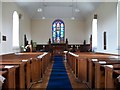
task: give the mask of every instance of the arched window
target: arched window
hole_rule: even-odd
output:
[[[13,47],[14,49],[18,49],[19,47],[19,16],[17,12],[15,10],[13,13]]]
[[[95,13],[94,18],[92,22],[92,51],[96,51],[97,49],[97,15]]]
[[[64,43],[65,30],[65,26],[63,21],[58,19],[56,20],[52,23],[52,42],[55,43]]]

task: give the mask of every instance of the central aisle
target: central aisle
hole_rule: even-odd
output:
[[[54,59],[54,63],[52,69],[52,70],[48,84],[47,89],[48,90],[55,88],[58,89],[56,88],[61,88],[61,90],[73,90],[69,79],[68,75],[66,71],[66,69],[63,62],[63,57],[61,56],[55,56]]]

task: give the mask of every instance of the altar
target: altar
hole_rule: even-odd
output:
[[[55,56],[55,55],[59,55],[59,56],[63,55],[64,50],[68,49],[67,48],[67,44],[65,43],[58,43],[60,44],[56,43],[52,43],[54,44],[51,44],[52,55]]]

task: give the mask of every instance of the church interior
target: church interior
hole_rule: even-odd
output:
[[[94,89],[92,90],[101,89],[108,89],[119,90],[120,86],[120,34],[119,36],[120,30],[120,17],[120,0],[0,0],[0,90],[13,89],[26,89],[30,90],[35,89],[51,90],[58,89],[63,90],[88,89]]]

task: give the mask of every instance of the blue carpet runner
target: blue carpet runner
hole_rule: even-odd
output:
[[[73,90],[69,79],[63,62],[63,57],[61,56],[55,56],[54,58],[54,62],[52,70],[48,84],[47,89],[48,90]]]

